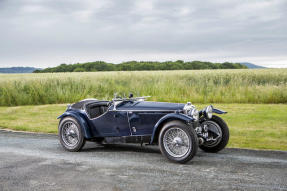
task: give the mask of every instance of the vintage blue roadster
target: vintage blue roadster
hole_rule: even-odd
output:
[[[92,141],[103,144],[118,143],[158,144],[161,152],[165,156],[170,160],[175,162],[184,163],[192,159],[197,152],[198,147],[207,152],[217,152],[223,149],[227,145],[229,138],[229,130],[227,124],[219,117],[212,113],[223,114],[227,112],[214,108],[211,105],[199,111],[189,102],[185,104],[160,102],[145,101],[145,97],[134,97],[130,94],[129,98],[116,98],[111,101],[103,101],[95,99],[86,99],[68,106],[66,111],[59,117],[59,136],[60,142],[65,149],[69,151],[79,151],[84,145],[86,141]]]

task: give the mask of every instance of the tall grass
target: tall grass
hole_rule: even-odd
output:
[[[151,100],[159,101],[182,102],[190,101],[194,103],[287,103],[287,69],[270,69],[250,70],[203,70],[181,71],[144,71],[122,72],[101,72],[79,73],[56,73],[34,74],[4,74],[0,75],[0,106],[34,105],[58,103],[71,103],[86,98],[92,97],[100,99],[111,99],[116,91],[123,95],[132,92],[136,95],[152,95]]]

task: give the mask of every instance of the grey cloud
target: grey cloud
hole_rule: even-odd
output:
[[[64,62],[68,63],[85,61],[102,60],[117,62],[133,59],[138,60],[164,60],[171,59],[225,61],[251,61],[257,64],[281,67],[287,65],[287,16],[287,2],[283,0],[270,1],[266,0],[244,1],[217,0],[199,1],[175,1],[171,0],[149,1],[84,0],[80,1],[73,0],[69,1],[61,0],[20,0],[16,1],[10,0],[1,0],[0,5],[0,66],[19,65],[28,65],[40,67],[54,66]]]

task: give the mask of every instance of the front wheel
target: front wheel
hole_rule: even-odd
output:
[[[73,152],[80,151],[83,146],[84,146],[85,142],[85,140],[79,124],[74,118],[70,117],[66,117],[62,119],[59,124],[59,130],[58,128],[59,133],[59,137],[61,145],[67,150]]]
[[[199,146],[200,148],[201,149],[206,152],[216,153],[225,148],[225,147],[228,143],[229,139],[229,129],[227,125],[224,121],[224,120],[219,117],[214,115],[211,119],[203,122],[202,125],[206,125],[208,129],[208,141],[204,142],[203,144]]]
[[[188,126],[180,121],[172,121],[167,123],[166,123],[161,130],[159,136],[159,146],[162,154],[164,155],[170,160],[174,162],[185,163],[189,161],[194,157],[197,152],[198,146],[198,141],[197,136],[193,128]]]

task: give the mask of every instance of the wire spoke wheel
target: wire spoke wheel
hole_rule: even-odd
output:
[[[76,147],[79,142],[79,131],[76,125],[76,124],[71,121],[67,121],[67,122],[63,124],[63,127],[61,135],[63,142],[69,147]]]
[[[223,119],[215,115],[213,115],[211,119],[203,122],[202,125],[206,125],[207,126],[207,130],[208,136],[206,137],[206,141],[201,145],[198,146],[204,151],[207,152],[215,153],[220,151],[225,148],[228,143],[229,139],[229,129],[227,125]]]
[[[222,138],[222,131],[219,125],[216,123],[212,121],[206,121],[205,123],[208,127],[208,142],[207,140],[204,144],[204,146],[209,147],[213,147],[219,144]]]
[[[170,155],[177,158],[180,157],[182,157],[188,153],[192,145],[192,144],[186,132],[181,129],[176,127],[172,127],[166,131],[163,137],[163,144],[166,151]]]

